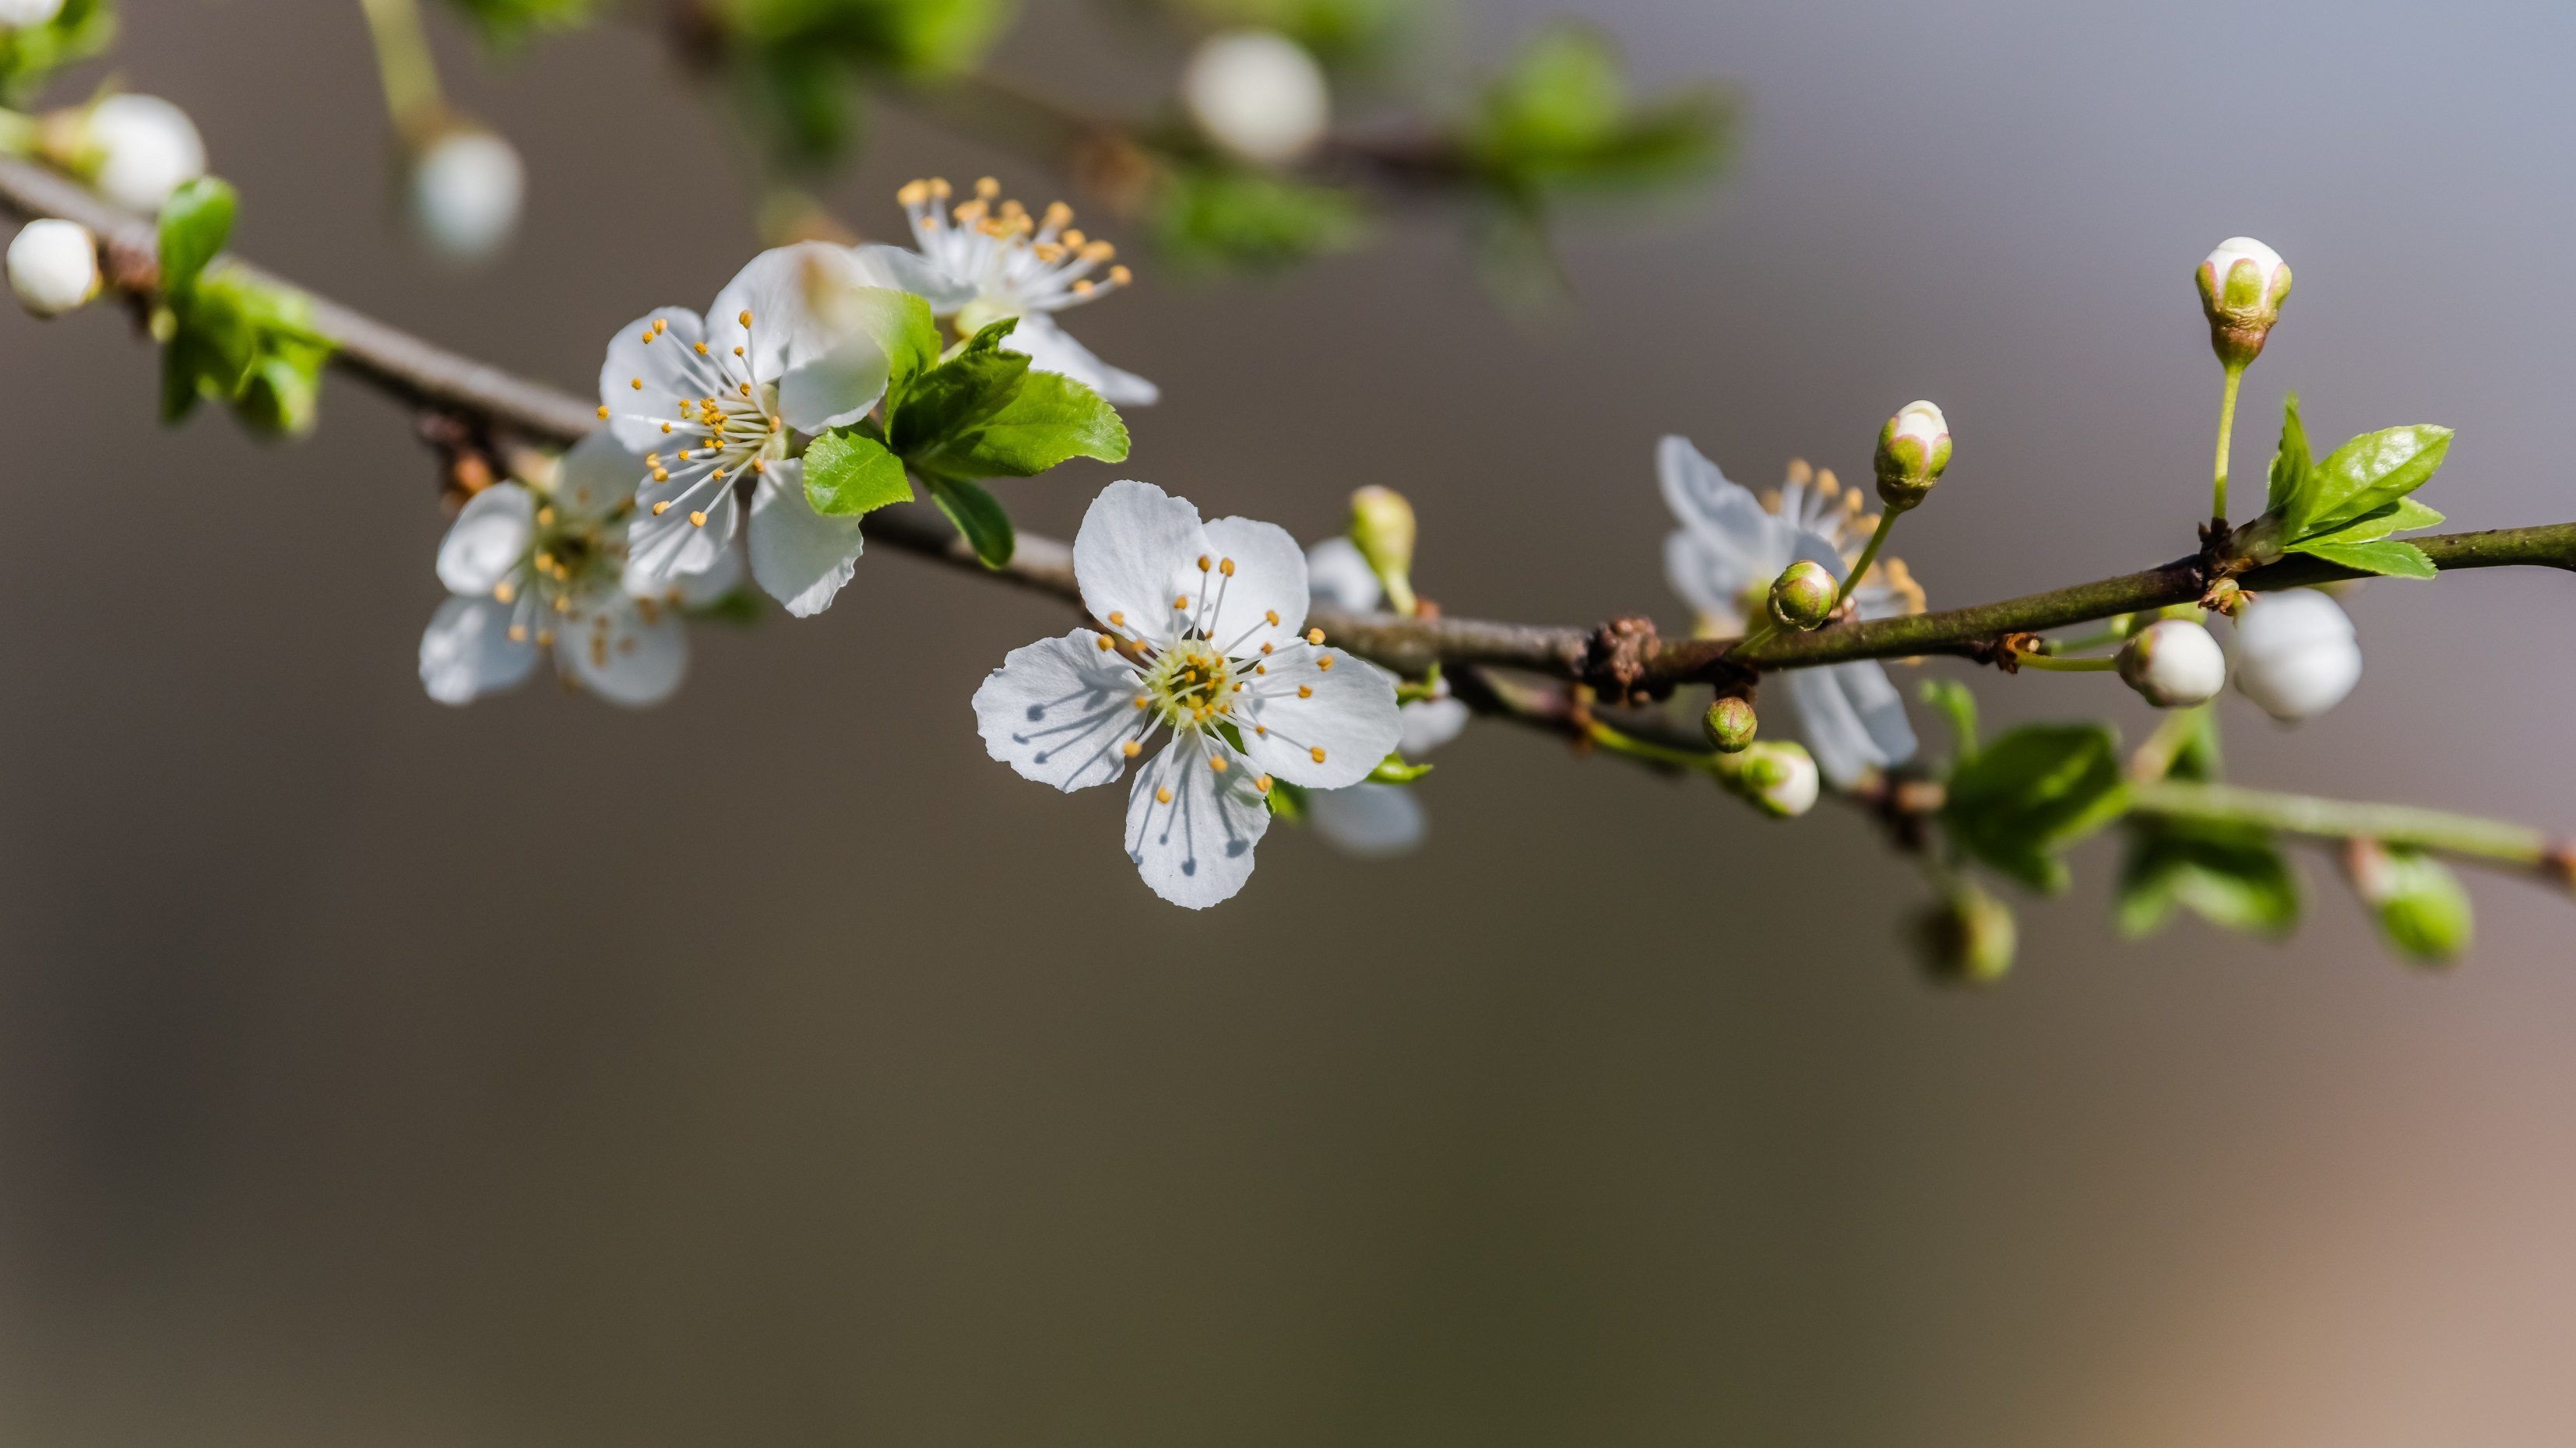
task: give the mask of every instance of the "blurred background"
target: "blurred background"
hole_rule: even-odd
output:
[[[425,700],[414,669],[444,517],[402,411],[340,380],[310,441],[261,445],[215,414],[157,429],[151,353],[108,308],[47,328],[0,315],[0,384],[38,428],[18,450],[0,581],[0,1442],[35,1444],[1225,1444],[2544,1445],[2576,1438],[2576,1063],[2568,901],[2480,875],[2478,946],[2447,975],[2396,965],[2313,851],[2308,929],[2276,947],[2186,924],[2133,946],[2104,919],[2111,841],[2086,848],[2071,897],[2027,905],[2015,976],[1982,994],[1925,985],[1898,934],[1922,886],[1849,811],[1773,826],[1721,795],[1485,727],[1438,756],[1427,851],[1371,865],[1275,830],[1246,893],[1207,916],[1155,901],[1122,856],[1114,791],[1059,798],[985,759],[965,701],[1006,650],[1066,626],[1058,607],[886,553],[817,621],[697,631],[693,678],[669,707],[632,715],[542,684],[457,711]],[[1919,394],[1949,409],[1959,460],[1898,541],[1939,608],[2129,570],[2189,549],[2218,383],[2188,271],[2223,236],[2262,236],[2296,266],[2299,291],[2248,386],[2238,474],[2254,474],[2289,386],[2320,437],[2433,420],[2461,434],[2432,498],[2462,528],[2562,520],[2576,114],[2560,81],[2576,17],[2546,6],[1581,1],[1649,82],[1724,75],[1747,107],[1735,165],[1716,188],[1562,233],[1571,300],[1532,318],[1494,304],[1451,227],[1404,219],[1378,245],[1264,281],[1193,282],[1157,272],[1080,321],[1095,351],[1164,384],[1127,463],[1000,487],[1024,526],[1067,536],[1099,483],[1123,474],[1322,537],[1362,482],[1403,488],[1424,518],[1417,582],[1451,612],[1567,622],[1638,610],[1687,626],[1662,580],[1653,442],[1679,430],[1747,482],[1800,455],[1856,475],[1886,413]],[[437,16],[450,88],[526,151],[528,225],[502,268],[466,277],[423,266],[391,225],[383,109],[354,3],[135,0],[114,68],[190,109],[244,200],[244,253],[442,342],[584,391],[609,331],[654,303],[701,305],[757,245],[743,144],[640,26],[595,28],[495,65]],[[2505,572],[2354,595],[2369,669],[2350,703],[2296,733],[2227,702],[2237,778],[2576,824],[2565,576]],[[1118,42],[1089,7],[1039,0],[993,66],[1110,105],[1168,90],[1173,58]],[[1035,204],[1053,178],[888,109],[824,201],[884,234],[903,179],[991,172]],[[2150,717],[2113,680],[1975,678],[1991,718]],[[1458,51],[1492,57],[1554,8],[1500,0],[1459,9]]]

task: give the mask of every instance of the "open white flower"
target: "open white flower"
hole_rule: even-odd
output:
[[[718,294],[708,319],[684,308],[660,308],[622,329],[609,345],[601,376],[601,417],[627,450],[641,455],[645,478],[631,530],[632,558],[645,578],[659,582],[704,572],[722,557],[737,528],[738,497],[749,488],[748,555],[755,580],[798,617],[820,612],[853,574],[864,543],[858,518],[817,515],[806,499],[794,438],[856,421],[878,402],[889,380],[890,360],[877,337],[837,321],[852,288],[906,289],[924,279],[917,259],[897,248],[802,243],[760,254]]]
[[[1116,781],[1158,730],[1169,730],[1169,744],[1140,768],[1131,787],[1125,835],[1128,854],[1151,889],[1172,903],[1200,909],[1228,899],[1248,880],[1270,814],[1264,797],[1276,777],[1309,789],[1337,789],[1359,782],[1395,747],[1400,733],[1394,689],[1387,679],[1303,629],[1309,599],[1306,561],[1291,536],[1275,525],[1234,517],[1203,523],[1193,505],[1142,482],[1119,480],[1094,500],[1074,541],[1074,564],[1085,606],[1107,632],[1086,628],[1012,651],[976,692],[973,703],[987,751],[1028,778],[1068,791]]]
[[[454,595],[439,607],[421,641],[419,670],[426,691],[439,702],[456,705],[523,683],[542,652],[551,649],[563,677],[612,702],[637,707],[661,702],[677,688],[687,668],[687,640],[676,606],[707,600],[729,589],[738,570],[717,566],[685,580],[685,589],[641,598],[629,589],[624,523],[634,498],[636,462],[605,430],[586,439],[562,458],[549,485],[503,481],[475,495],[456,519],[438,552],[437,574]]]
[[[1308,813],[1318,835],[1344,852],[1364,858],[1389,858],[1418,848],[1427,836],[1428,818],[1414,786],[1363,782],[1345,788],[1314,793],[1307,798]],[[1314,601],[1348,612],[1372,612],[1382,600],[1383,587],[1357,546],[1347,537],[1335,536],[1306,550],[1311,594]],[[1401,730],[1396,751],[1412,761],[1458,737],[1472,716],[1464,702],[1451,697],[1444,679],[1432,697],[1403,703],[1399,712]]]
[[[1104,296],[1132,281],[1128,267],[1112,264],[1115,246],[1072,229],[1073,210],[1059,200],[1035,218],[1017,201],[999,200],[999,182],[987,176],[976,183],[976,196],[949,208],[950,186],[944,179],[913,180],[898,191],[921,255],[962,297],[952,306],[933,296],[935,310],[955,313],[958,330],[968,335],[1008,316],[1019,321],[1002,346],[1028,356],[1034,369],[1066,375],[1118,406],[1151,404],[1160,398],[1155,384],[1103,362],[1056,323],[1053,314]]]
[[[1764,610],[1771,581],[1794,562],[1810,559],[1843,580],[1876,521],[1861,514],[1865,496],[1794,464],[1783,490],[1760,499],[1728,478],[1684,438],[1669,435],[1659,444],[1658,471],[1665,499],[1683,526],[1666,539],[1668,581],[1698,611],[1700,628],[1713,635],[1736,633]],[[1919,747],[1899,693],[1879,663],[1866,660],[1784,672],[1781,677],[1816,761],[1829,781],[1845,787],[1872,769],[1909,760]],[[1851,604],[1863,620],[1921,612],[1923,593],[1901,560],[1883,556],[1852,595]]]

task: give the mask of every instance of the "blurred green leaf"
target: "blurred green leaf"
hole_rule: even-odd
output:
[[[1361,199],[1347,191],[1293,180],[1275,174],[1213,162],[1177,164],[1157,192],[1153,222],[1161,249],[1182,263],[1262,269],[1279,267],[1354,246],[1367,228]]]
[[[1724,94],[1710,86],[1683,87],[1643,102],[1632,97],[1617,50],[1598,30],[1563,23],[1543,30],[1526,43],[1483,95],[1462,139],[1474,169],[1508,192],[1531,193],[1570,188],[1633,189],[1682,180],[1712,169],[1722,157],[1732,109]]]
[[[2136,939],[2164,928],[2179,905],[2223,928],[2259,935],[2283,936],[2295,928],[2301,910],[2300,888],[2286,860],[2261,831],[2138,819],[2131,822],[2132,839],[2117,886],[2116,922],[2123,934]]]
[[[857,90],[868,79],[935,80],[972,70],[1015,12],[1014,0],[708,0],[702,12],[712,46],[728,57],[741,103],[785,159],[812,167],[834,162],[846,152],[858,129]]]
[[[1417,781],[1432,771],[1435,766],[1429,764],[1409,763],[1399,754],[1391,753],[1378,764],[1367,777],[1368,782],[1397,785],[1406,785]]]
[[[191,288],[166,297],[155,331],[163,337],[161,411],[167,423],[185,419],[201,399],[225,403],[252,431],[265,435],[299,434],[310,429],[317,417],[320,375],[335,345],[313,327],[311,301],[293,290],[252,282],[226,263],[202,273]]]
[[[2128,793],[2118,757],[2116,735],[2099,725],[2024,726],[1999,737],[1953,773],[1941,819],[1954,844],[1998,871],[2041,890],[2064,889],[2068,871],[2055,855],[2121,815],[2128,806]]]
[[[811,440],[804,455],[804,484],[807,500],[816,513],[826,516],[858,516],[885,506],[914,500],[904,464],[879,440],[858,426],[835,429]]]
[[[54,71],[104,52],[116,37],[116,20],[110,0],[67,0],[53,18],[39,25],[0,29],[0,100],[17,107],[29,103]]]
[[[192,290],[205,267],[221,252],[229,236],[238,209],[235,190],[217,177],[199,177],[180,186],[164,205],[159,219],[157,247],[162,289],[168,294],[182,294]]]
[[[1977,702],[1973,693],[1965,684],[1949,679],[1932,679],[1922,682],[1919,693],[1920,698],[1942,715],[1950,728],[1954,739],[1953,767],[1966,764],[1974,758],[1978,750],[1979,723]]]
[[[971,481],[933,476],[927,480],[935,503],[957,528],[987,567],[998,568],[1008,563],[1015,552],[1015,533],[1007,513],[990,493]]]
[[[1203,30],[1252,28],[1276,31],[1294,40],[1329,67],[1370,67],[1386,61],[1408,40],[1427,8],[1419,0],[1166,0],[1169,7]]]
[[[2420,851],[2368,847],[2356,864],[2355,883],[2365,903],[2373,910],[2385,944],[2397,955],[2415,964],[2447,965],[2467,950],[2473,935],[2473,909],[2466,891],[2450,868]]]
[[[591,23],[603,9],[602,0],[449,0],[491,44],[505,48],[523,45],[541,33],[571,30]]]

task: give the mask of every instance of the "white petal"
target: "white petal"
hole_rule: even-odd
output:
[[[820,242],[804,242],[760,253],[719,293],[706,320],[707,341],[719,354],[744,346],[755,379],[771,382],[834,351],[848,335],[829,323],[830,301],[839,289],[857,284],[858,263],[848,248]],[[747,312],[753,319],[747,329],[740,319]]]
[[[1747,551],[1705,530],[1685,527],[1668,535],[1665,544],[1665,567],[1669,584],[1712,627],[1731,631],[1743,627],[1745,598],[1751,589],[1777,575],[1778,567],[1765,571],[1751,561]]]
[[[1147,885],[1165,900],[1192,909],[1206,908],[1233,896],[1254,869],[1254,847],[1270,824],[1267,804],[1252,782],[1253,771],[1221,740],[1195,732],[1180,736],[1139,771],[1131,789],[1125,829],[1127,851]],[[1218,772],[1210,761],[1223,757],[1230,767]]]
[[[1364,782],[1344,789],[1316,792],[1307,796],[1307,808],[1316,833],[1334,847],[1360,858],[1375,859],[1403,855],[1421,846],[1427,834],[1427,816],[1412,787]]]
[[[874,339],[863,335],[849,337],[821,356],[792,367],[779,379],[778,412],[791,427],[810,435],[847,424],[866,414],[883,395],[890,376],[890,360]]]
[[[1035,370],[1061,374],[1090,388],[1116,406],[1150,405],[1159,400],[1159,388],[1149,381],[1109,365],[1099,359],[1048,316],[1041,313],[1025,313],[1001,346],[1028,356]]]
[[[1246,748],[1263,770],[1310,789],[1338,789],[1361,781],[1396,748],[1402,731],[1394,688],[1385,675],[1336,650],[1299,649],[1293,657],[1268,664],[1268,672],[1254,681],[1257,693],[1237,696],[1254,700],[1243,712]]]
[[[1125,771],[1124,743],[1142,736],[1153,724],[1153,712],[1134,707],[1140,688],[1136,671],[1116,650],[1102,650],[1103,636],[1085,628],[1013,650],[979,687],[973,699],[979,730],[991,757],[1011,765],[1021,776],[1068,791],[1116,781]]]
[[[606,701],[628,707],[645,707],[663,702],[678,688],[686,672],[688,658],[686,628],[677,613],[654,602],[637,600],[620,593],[608,593],[598,602],[560,617],[554,626],[557,669]]]
[[[1096,619],[1107,621],[1114,612],[1126,620],[1126,627],[1158,639],[1166,635],[1179,597],[1197,603],[1195,559],[1211,547],[1194,506],[1151,485],[1131,479],[1112,482],[1089,506],[1074,543],[1074,564],[1085,605]]]
[[[943,314],[955,311],[973,300],[977,290],[973,282],[954,279],[919,253],[903,247],[879,244],[852,248],[853,278],[857,285],[883,287],[913,293],[926,299],[935,313]]]
[[[1657,456],[1659,483],[1667,504],[1682,522],[1750,547],[1780,531],[1781,521],[1765,510],[1753,493],[1730,480],[1685,438],[1670,434],[1660,441]]]
[[[705,524],[693,524],[685,510],[674,506],[657,517],[650,508],[658,493],[668,495],[683,485],[677,480],[669,484],[647,484],[638,494],[639,509],[629,526],[629,560],[625,576],[629,593],[653,594],[672,586],[675,579],[715,568],[733,540],[738,522],[738,506],[730,486],[705,508]]]
[[[1400,735],[1398,751],[1409,759],[1414,759],[1455,739],[1466,726],[1473,713],[1464,702],[1453,698],[1442,697],[1403,704],[1400,713]]]
[[[722,599],[739,587],[747,569],[744,550],[738,539],[719,550],[709,567],[705,571],[656,579],[642,576],[630,560],[624,581],[628,593],[681,608],[702,607]]]
[[[804,493],[801,459],[772,464],[755,489],[749,533],[749,561],[754,578],[794,616],[809,617],[827,608],[838,591],[853,576],[864,542],[858,517],[828,517],[815,513]]]
[[[610,412],[609,424],[622,444],[638,455],[669,445],[662,423],[680,417],[682,401],[699,397],[706,390],[694,382],[701,369],[692,349],[704,336],[699,315],[684,308],[661,307],[621,329],[610,341],[601,372],[601,402]],[[665,324],[666,330],[656,331],[656,323]]]
[[[1377,610],[1384,594],[1382,586],[1356,545],[1346,537],[1335,536],[1314,544],[1306,553],[1310,594],[1313,601],[1345,612],[1362,613]]]
[[[1904,711],[1901,696],[1879,663],[1867,660],[1788,673],[1789,693],[1800,718],[1801,732],[1825,777],[1838,787],[1847,787],[1870,769],[1903,762],[1915,754],[1918,742]]]
[[[555,505],[576,520],[601,519],[633,498],[648,469],[640,456],[626,449],[610,428],[589,433],[561,456],[550,494]]]
[[[516,482],[504,482],[488,487],[467,502],[440,545],[436,567],[439,580],[460,597],[489,594],[525,559],[534,537],[536,503],[532,493]]]
[[[1308,609],[1308,585],[1305,556],[1290,533],[1274,524],[1230,516],[1204,525],[1214,568],[1199,576],[1190,591],[1211,590],[1215,611],[1199,615],[1210,637],[1230,654],[1241,656],[1257,650],[1264,641],[1283,648],[1303,630]],[[1224,571],[1228,561],[1234,566],[1230,575]]]
[[[440,703],[462,705],[485,693],[511,688],[525,679],[538,657],[533,643],[508,637],[513,608],[487,598],[454,597],[442,602],[422,638],[419,656],[420,677],[429,696]]]

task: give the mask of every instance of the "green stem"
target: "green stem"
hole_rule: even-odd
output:
[[[1635,738],[1596,720],[1588,722],[1585,732],[1592,743],[1606,752],[1668,767],[1715,773],[1720,755],[1683,750]]]
[[[2437,852],[2483,863],[2514,867],[2565,883],[2567,866],[2561,853],[2541,831],[2500,821],[2404,805],[2347,801],[2213,783],[2166,779],[2133,784],[2132,808],[2139,813],[2173,819],[2245,825],[2323,839],[2373,841],[2383,845]]]
[[[2245,364],[2240,361],[2226,364],[2215,453],[2212,522],[2219,530],[2227,526],[2229,471],[2233,421]]]
[[[435,63],[415,0],[360,0],[376,55],[389,116],[397,134],[407,143],[416,142],[437,125],[445,110]]]
[[[2110,657],[2070,658],[2058,657],[2042,654],[2022,654],[2017,661],[2020,668],[2051,672],[2099,672],[2116,670],[2119,661]]]
[[[2124,644],[2132,634],[2124,621],[2116,621],[2113,628],[2072,638],[2045,640],[2041,646],[2047,655],[2064,656],[2102,647]]]
[[[1902,510],[1890,507],[1882,514],[1871,536],[1850,572],[1843,581],[1835,599],[1834,608],[1827,611],[1829,617],[1848,600],[1875,561]]]

